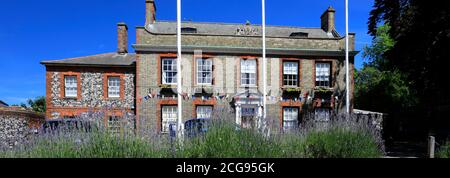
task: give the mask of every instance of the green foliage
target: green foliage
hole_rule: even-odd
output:
[[[361,70],[357,71],[355,75],[355,104],[357,108],[371,110],[388,113],[394,112],[393,109],[398,113],[399,108],[406,108],[414,106],[417,102],[414,91],[410,88],[412,82],[408,82],[407,76],[397,69],[389,69],[388,65],[389,61],[385,57],[385,53],[393,47],[395,43],[388,33],[391,27],[388,24],[380,26],[377,30],[376,35],[372,42],[372,46],[364,48],[364,53],[363,55],[368,61]],[[375,100],[372,98],[379,98],[379,100]]]
[[[409,85],[406,81],[406,77],[398,71],[381,71],[375,67],[370,66],[366,66],[358,72],[355,77],[355,96],[356,100],[355,101],[356,107],[363,109],[375,110],[376,111],[389,113],[394,111],[390,109],[396,109],[398,113],[399,106],[401,108],[407,108],[413,106],[417,102],[414,96],[414,91],[410,89]],[[379,100],[375,100],[372,98],[379,98]]]
[[[372,46],[365,46],[363,51],[363,58],[367,59],[369,61],[368,66],[372,66],[378,69],[383,70],[387,69],[388,62],[384,55],[384,54],[394,46],[395,42],[390,36],[389,33],[388,33],[391,27],[387,24],[381,26],[377,29],[375,37],[372,42]]]
[[[33,111],[40,113],[45,113],[46,111],[46,101],[45,97],[41,96],[42,97],[37,97],[36,99],[32,100],[30,99],[27,101],[29,106],[33,109]]]
[[[320,130],[311,131],[304,134],[294,133],[277,134],[267,137],[253,130],[243,129],[237,129],[235,125],[230,123],[220,123],[212,126],[206,134],[192,138],[186,138],[182,146],[178,141],[174,140],[172,142],[166,139],[158,138],[150,138],[134,135],[112,135],[107,132],[97,131],[92,133],[72,134],[58,134],[49,136],[45,136],[20,148],[12,150],[0,151],[0,157],[9,158],[330,158],[339,157],[343,158],[364,157],[381,157],[382,153],[379,150],[374,137],[368,131],[355,129],[346,129],[338,127],[334,129]]]
[[[450,15],[448,6],[421,0],[375,0],[373,9],[369,21],[369,33],[375,37],[379,36],[377,33],[379,24],[390,24],[392,28],[388,29],[388,34],[395,42],[393,46],[388,50],[383,52],[383,57],[387,60],[386,67],[391,70],[396,69],[405,76],[407,81],[412,81],[410,88],[415,89],[416,97],[418,102],[411,114],[422,121],[413,129],[422,128],[426,131],[435,130],[443,133],[437,133],[447,138],[449,133],[448,119],[442,116],[449,112],[450,100],[448,78],[445,73],[450,65],[450,55],[449,51],[450,41]],[[415,120],[417,118],[410,118],[407,122]]]
[[[377,148],[377,144],[373,138],[373,136],[362,131],[356,131],[348,129],[342,128],[333,128],[326,131],[314,131],[309,134],[306,138],[306,149],[307,157],[318,158],[374,158],[382,156],[382,152]]]
[[[448,158],[446,159],[450,158],[450,142],[447,142],[447,143],[439,148],[436,154],[436,157],[439,158]]]

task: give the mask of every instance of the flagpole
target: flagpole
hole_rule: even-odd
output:
[[[177,53],[178,51],[177,59],[176,64],[177,62],[177,93],[178,99],[177,106],[177,115],[178,123],[177,121],[178,129],[178,138],[182,138],[183,134],[182,110],[182,95],[181,97],[182,89],[182,84],[181,63],[182,55],[181,50],[182,52],[181,45],[181,0],[177,0]]]
[[[345,60],[346,72],[346,111],[349,115],[350,113],[350,96],[349,77],[349,37],[349,22],[348,18],[349,14],[348,9],[348,0],[345,0],[345,23],[346,29],[345,42],[345,54],[346,62]]]
[[[262,0],[262,41],[263,49],[262,53],[263,63],[263,71],[262,69],[263,75],[263,121],[264,127],[265,129],[266,120],[267,106],[266,108],[267,102],[267,71],[266,73],[267,68],[266,49],[266,26],[265,7],[265,0]]]

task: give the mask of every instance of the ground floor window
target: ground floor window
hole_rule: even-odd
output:
[[[299,108],[293,107],[286,107],[284,108],[283,109],[283,128],[286,130],[294,129],[298,127],[299,121],[298,123],[299,115]]]
[[[197,106],[196,110],[197,118],[198,119],[210,119],[213,111],[213,106]]]
[[[320,121],[329,121],[330,119],[331,109],[329,108],[316,108],[315,111],[315,120]]]
[[[162,106],[162,113],[161,132],[164,133],[169,133],[170,129],[170,125],[172,124],[176,124],[177,122],[177,106]]]
[[[111,132],[115,133],[119,133],[120,131],[120,117],[116,116],[109,116],[108,123],[108,128]]]

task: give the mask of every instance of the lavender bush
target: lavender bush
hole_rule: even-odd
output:
[[[306,116],[305,121],[299,129],[288,132],[280,130],[270,130],[272,122],[268,122],[269,126],[265,129],[244,129],[235,125],[233,113],[227,109],[216,109],[211,122],[206,133],[191,138],[187,137],[182,141],[174,140],[167,135],[156,133],[152,125],[143,117],[140,121],[142,126],[137,130],[133,127],[135,119],[133,115],[124,115],[118,124],[120,127],[110,128],[105,122],[104,112],[93,112],[76,118],[93,124],[88,129],[82,128],[75,129],[63,126],[55,131],[44,132],[30,138],[19,146],[12,148],[1,148],[0,157],[15,158],[312,158],[357,157],[362,158],[381,157],[383,153],[383,143],[378,130],[365,118],[357,116],[337,115],[327,122],[317,122],[310,116]]]

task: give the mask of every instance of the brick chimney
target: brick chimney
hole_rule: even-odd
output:
[[[120,54],[124,54],[128,53],[128,28],[126,24],[124,23],[119,23],[117,24],[118,40],[118,48],[117,52]]]
[[[334,8],[330,6],[322,15],[321,18],[321,28],[328,33],[333,32],[331,31],[335,30],[335,10]]]
[[[145,25],[147,26],[149,24],[153,24],[156,20],[156,8],[155,3],[154,1],[156,0],[146,0],[146,21]]]

